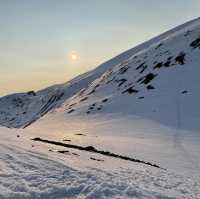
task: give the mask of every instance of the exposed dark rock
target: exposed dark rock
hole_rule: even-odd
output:
[[[147,74],[144,78],[144,80],[140,83],[146,84],[150,83],[157,75],[152,73]]]
[[[97,150],[92,146],[88,146],[84,148],[89,151],[92,151]]]
[[[141,69],[140,74],[141,74],[146,70],[147,66],[147,64],[146,66],[144,61],[143,63],[139,65],[136,69],[137,70]]]
[[[63,92],[58,95],[57,96],[57,100],[55,101],[59,101],[64,95],[64,92]]]
[[[136,66],[136,70],[138,70],[144,66],[145,62],[141,63],[137,68]]]
[[[182,52],[175,58],[175,62],[181,65],[184,65],[185,63],[185,58],[186,54]]]
[[[91,160],[98,161],[105,161],[103,159],[99,159],[91,157],[90,158]]]
[[[76,110],[72,109],[71,110],[67,112],[69,114],[75,111]]]
[[[129,88],[122,92],[122,94],[126,93],[126,92],[130,94],[135,93],[136,93],[140,92],[132,87]]]
[[[72,152],[72,155],[79,156],[81,156],[79,154]]]
[[[168,61],[172,60],[173,56],[169,56],[171,57],[168,57],[167,61],[168,59]]]
[[[87,94],[90,95],[96,92],[96,90],[94,88],[92,91]]]
[[[89,98],[87,97],[85,97],[81,99],[80,102],[85,101]]]
[[[30,91],[26,93],[29,95],[36,96],[36,95],[35,91]]]
[[[199,48],[200,50],[200,37],[199,37],[193,41],[190,45],[192,47],[195,49],[195,48]]]
[[[161,68],[163,66],[163,62],[161,62],[157,63],[154,67],[154,69],[159,68]]]
[[[170,67],[171,61],[169,59],[168,61],[164,63],[165,68],[166,67]]]
[[[108,101],[107,97],[106,99],[103,99],[102,102],[104,103]]]
[[[162,45],[163,47],[163,43],[159,43],[155,48],[155,50],[159,49]]]
[[[184,94],[189,93],[187,92],[189,91],[185,90],[180,93]]]
[[[144,78],[145,77],[140,77],[136,82],[138,83],[142,81]]]
[[[147,65],[144,65],[142,69],[139,73],[141,74],[147,69]]]
[[[155,87],[151,85],[147,85],[149,86],[145,87],[149,90],[151,90],[155,89]]]
[[[97,108],[97,110],[101,110],[102,108],[102,106],[101,106]]]
[[[63,139],[63,141],[71,142],[71,140],[69,139]]]
[[[69,151],[68,150],[60,150],[56,152],[61,153],[63,154],[65,153],[69,153]]]
[[[116,82],[119,83],[118,85],[118,87],[122,86],[127,80],[124,78],[123,79],[115,80]],[[120,83],[119,82],[120,82]]]
[[[144,99],[144,97],[142,96],[140,97],[137,98],[139,99]]]
[[[74,135],[81,136],[86,136],[86,135],[81,133],[78,133]]]
[[[117,74],[121,74],[121,75],[125,73],[125,71],[126,73],[129,68],[129,66],[125,65],[127,66],[123,66],[123,67],[119,69],[119,73]]]
[[[77,104],[78,103],[72,103],[74,104],[70,104],[69,107],[71,107]]]

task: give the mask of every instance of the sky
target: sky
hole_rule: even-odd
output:
[[[131,48],[140,43],[145,41],[189,20],[199,17],[200,4],[200,0],[97,0],[0,0],[0,96],[12,93],[33,90],[38,90],[50,86],[54,84],[63,83],[78,75],[94,68],[100,64],[122,52]]]

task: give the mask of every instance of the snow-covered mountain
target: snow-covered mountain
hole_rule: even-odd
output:
[[[7,127],[16,127],[16,129],[0,128],[0,198],[6,199],[21,198],[141,198],[200,199],[200,146],[200,115],[199,106],[200,96],[199,89],[200,81],[199,77],[200,71],[200,19],[195,19],[125,52],[105,63],[95,69],[77,77],[67,83],[53,86],[38,92],[32,91],[25,93],[11,95],[0,98],[0,124]]]
[[[114,112],[132,114],[158,120],[164,123],[169,123],[176,126],[191,128],[199,128],[198,117],[199,119],[198,106],[199,97],[198,90],[199,80],[198,76],[200,59],[199,60],[200,19],[195,19],[146,42],[117,56],[93,70],[77,77],[65,84],[53,86],[38,92],[31,91],[31,92],[15,94],[0,98],[0,124],[7,127],[26,127],[53,109],[64,105],[66,112],[70,114],[79,114],[110,113]]]
[[[200,71],[200,20],[196,20],[175,32],[169,34],[160,40],[138,51],[128,58],[110,68],[98,78],[90,84],[88,88],[69,99],[65,105],[67,114],[84,115],[112,113],[119,113],[139,116],[145,118],[167,125],[179,128],[194,130],[200,130],[200,125],[199,121],[200,117],[199,105],[200,97],[199,89],[200,81],[199,77]]]
[[[196,175],[200,167],[199,143],[200,141],[200,112],[198,106],[200,99],[199,87],[200,83],[199,75],[200,71],[199,65],[200,61],[200,19],[196,19],[170,31],[122,54],[110,61],[98,67],[94,70],[79,77],[72,81],[73,85],[77,87],[76,93],[67,96],[57,108],[53,109],[26,129],[31,136],[61,142],[64,140],[70,140],[72,144],[84,146],[92,146],[100,150],[111,151],[115,153],[130,157],[135,157],[141,160],[146,161],[160,165],[165,168]],[[65,95],[68,91],[66,84],[61,86],[65,89]],[[80,138],[79,134],[82,135],[88,135]]]

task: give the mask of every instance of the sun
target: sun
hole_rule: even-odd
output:
[[[73,54],[75,53],[71,54],[71,59],[73,60],[77,60],[78,58],[77,54]]]
[[[71,61],[76,61],[80,59],[79,55],[78,55],[77,51],[74,51],[74,50],[70,52],[69,57]]]

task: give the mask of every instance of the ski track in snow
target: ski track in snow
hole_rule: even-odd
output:
[[[92,168],[89,168],[85,171],[78,170],[70,168],[59,162],[47,158],[47,156],[16,148],[9,147],[2,144],[0,146],[1,155],[0,160],[0,198],[3,199],[41,199],[82,198],[88,199],[107,198],[136,198],[173,199],[177,198],[186,199],[194,198],[196,199],[200,198],[200,184],[190,179],[185,179],[179,176],[157,169],[152,169],[148,167],[140,170],[120,169],[114,172],[108,172]]]

